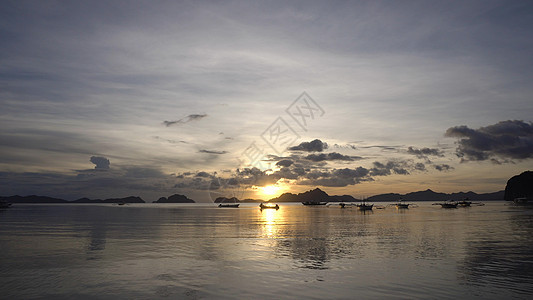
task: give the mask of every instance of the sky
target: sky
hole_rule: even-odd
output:
[[[3,1],[0,12],[0,195],[45,195],[67,199],[139,196],[149,202],[178,193],[204,203],[221,196],[269,199],[285,192],[298,193],[318,187],[330,194],[348,194],[359,198],[384,193],[404,193],[429,189],[439,192],[472,191],[482,193],[504,190],[508,178],[533,168],[533,31],[533,3],[524,1],[109,1]]]

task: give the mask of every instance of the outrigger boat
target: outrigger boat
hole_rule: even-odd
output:
[[[396,208],[401,209],[408,209],[410,204],[408,203],[404,203],[402,199],[401,199],[395,204]]]
[[[374,205],[372,204],[368,204],[363,201],[361,204],[357,204],[356,207],[361,211],[365,211],[372,210]]]
[[[302,203],[302,204],[307,206],[308,204],[308,206],[319,205],[325,205],[329,202],[325,202],[311,201],[305,201],[303,202]]]
[[[467,198],[461,201],[457,202],[458,206],[463,207],[470,207],[472,203],[471,201],[467,201],[470,199]]]
[[[277,204],[268,203],[264,204],[266,203],[262,203],[261,202],[260,207],[261,210],[266,209],[274,209],[278,210],[279,209],[279,205]]]
[[[13,204],[11,203],[10,203],[4,200],[1,200],[0,203],[0,209],[10,208],[9,207]]]
[[[238,203],[236,198],[234,196],[233,198],[229,200],[233,200],[233,202],[223,202],[219,203],[218,207],[221,208],[238,208],[240,204],[241,203]]]
[[[440,203],[435,203],[432,205],[441,205],[442,208],[457,208],[458,204],[459,203],[455,201],[451,201],[450,200]]]
[[[220,203],[218,206],[218,207],[223,208],[238,208],[240,204],[241,203]]]

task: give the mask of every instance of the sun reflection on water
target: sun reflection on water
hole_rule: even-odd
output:
[[[265,209],[261,211],[262,220],[264,231],[264,236],[271,238],[276,238],[280,230],[279,226],[283,219],[283,213],[275,209]]]

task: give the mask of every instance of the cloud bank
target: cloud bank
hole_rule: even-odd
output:
[[[533,158],[533,124],[517,120],[507,120],[489,126],[472,129],[466,126],[457,126],[447,129],[445,136],[459,139],[456,151],[457,156],[463,161],[479,161],[492,160],[499,163],[502,158],[504,163],[514,159],[520,160]]]

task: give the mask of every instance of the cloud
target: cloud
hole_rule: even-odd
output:
[[[370,175],[375,176],[386,176],[394,174],[405,175],[409,175],[411,171],[424,171],[427,169],[423,163],[415,163],[411,160],[390,160],[386,162],[380,162],[376,161],[373,163],[374,167],[370,169]]]
[[[92,156],[90,159],[90,160],[94,165],[95,163],[95,169],[102,170],[106,170],[110,168],[110,162],[107,158],[98,156]]]
[[[288,148],[288,150],[295,151],[318,152],[322,152],[323,150],[328,148],[328,147],[327,143],[325,143],[318,139],[316,139],[310,142],[303,142],[301,143],[297,146],[295,146]]]
[[[426,148],[428,147],[417,149],[410,146],[407,151],[408,154],[415,155],[419,158],[427,158],[427,156],[434,156],[443,157],[444,155],[442,151],[436,148]]]
[[[208,178],[212,176],[208,173],[203,171],[200,172],[199,172],[194,176],[199,177]]]
[[[533,158],[533,124],[517,120],[508,120],[477,129],[472,129],[465,126],[458,126],[447,129],[445,136],[459,139],[456,151],[457,156],[463,161],[483,161],[491,159],[500,158],[504,159],[504,162],[509,162],[509,159],[526,159]]]
[[[339,160],[346,161],[352,161],[356,158],[361,159],[361,157],[354,157],[349,156],[340,154],[341,153],[334,152],[330,153],[312,154],[311,154],[303,158],[305,159],[316,162],[325,161]]]
[[[176,121],[164,121],[163,124],[168,127],[174,125],[176,125],[188,123],[192,121],[195,121],[200,120],[208,116],[206,115],[208,114],[191,114],[184,118],[180,119]]]
[[[316,185],[332,187],[342,187],[350,185],[354,185],[361,182],[366,181],[373,181],[373,179],[367,175],[369,175],[369,170],[363,167],[358,167],[354,169],[347,168],[339,169],[335,169],[328,171],[314,171],[304,175],[302,179],[297,184],[303,185],[307,185],[316,186]]]
[[[294,163],[292,160],[284,159],[286,160],[281,160],[276,163],[276,166],[287,167],[288,167]]]
[[[220,155],[228,153],[227,151],[223,151],[211,150],[202,149],[197,152],[202,153],[213,154]]]
[[[434,168],[439,171],[449,171],[455,169],[447,164],[441,164],[439,165],[434,165]]]
[[[382,150],[385,151],[399,151],[397,150],[403,146],[397,145],[371,145],[369,146],[358,146],[358,148],[365,149],[377,148]]]
[[[424,164],[419,162],[420,163],[416,163],[414,167],[416,169],[414,170],[422,171],[426,171],[426,168]]]

